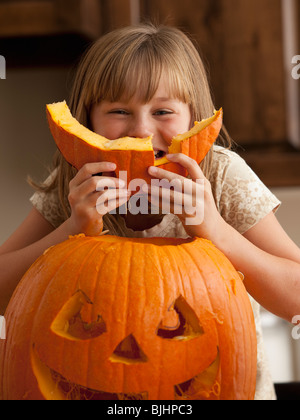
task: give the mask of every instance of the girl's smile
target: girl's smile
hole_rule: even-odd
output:
[[[149,102],[143,103],[139,98],[138,93],[129,100],[126,101],[121,98],[119,102],[109,102],[104,100],[92,107],[91,114],[91,122],[93,131],[111,140],[113,140],[127,136],[131,137],[144,138],[153,135],[152,141],[156,159],[163,157],[168,151],[168,147],[171,143],[172,138],[177,135],[188,131],[191,127],[191,114],[189,105],[182,102],[178,99],[170,97],[168,86],[163,77],[155,94]]]

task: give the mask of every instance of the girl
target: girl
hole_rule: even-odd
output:
[[[77,172],[58,155],[53,173],[31,198],[33,208],[25,221],[0,249],[1,280],[0,291],[2,310],[25,271],[47,248],[67,239],[69,235],[81,233],[90,234],[100,234],[103,226],[112,234],[135,237],[182,237],[197,236],[209,239],[231,260],[235,267],[245,275],[245,285],[251,297],[257,326],[258,342],[258,358],[257,399],[271,399],[275,397],[272,383],[264,361],[259,320],[259,307],[256,301],[273,313],[290,321],[296,314],[300,314],[300,251],[280,226],[274,214],[280,203],[259,180],[242,159],[230,150],[230,138],[223,127],[218,143],[214,146],[200,166],[190,158],[181,154],[168,156],[169,160],[179,163],[189,172],[188,188],[171,194],[171,213],[151,215],[107,214],[127,202],[131,196],[120,180],[112,175],[116,167],[109,162],[90,163]],[[153,146],[158,156],[166,154],[172,137],[191,128],[193,121],[209,117],[213,114],[214,108],[203,64],[193,44],[182,32],[173,28],[144,25],[117,30],[103,37],[92,46],[80,63],[69,104],[73,115],[83,124],[99,134],[111,139],[127,136],[144,138],[153,133]],[[204,209],[204,218],[201,224],[191,225],[186,220],[194,215],[184,213],[186,207],[182,205],[182,214],[174,215],[174,209],[186,202],[193,203],[196,209]],[[150,167],[148,172],[157,179],[177,180],[183,184],[184,178],[164,170]],[[149,190],[149,201],[158,202],[163,193],[164,186]],[[96,191],[98,181],[106,183],[109,178],[114,188],[104,191]],[[109,206],[100,205],[106,201]]]

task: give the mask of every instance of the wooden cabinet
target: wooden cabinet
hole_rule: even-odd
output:
[[[72,65],[85,50],[89,43],[113,28],[139,21],[139,0],[0,0],[0,54],[5,56],[8,68],[23,67],[50,66],[57,65],[67,66]]]
[[[292,145],[300,150],[300,0],[285,0],[282,4],[283,30],[284,54],[285,79],[286,93],[287,127],[288,136]]]
[[[123,25],[128,25],[132,23],[138,23],[140,18],[140,0],[0,0],[0,38],[9,37],[36,36],[41,36],[76,33],[91,39],[98,38],[102,33]]]
[[[284,139],[286,131],[284,79],[281,13],[281,0],[184,0],[150,0],[144,2],[145,12],[154,18],[158,16],[160,21],[165,21],[181,28],[191,34],[197,42],[206,62],[217,107],[224,106],[225,122],[228,126],[234,139],[243,144],[267,142],[279,142]]]
[[[300,0],[184,0],[141,0],[142,15],[157,22],[169,24],[179,27],[192,36],[201,51],[207,68],[216,106],[224,108],[224,118],[225,124],[234,141],[241,146],[238,150],[261,178],[270,186],[300,185],[300,151],[300,116],[300,80],[294,81],[291,74],[291,61],[293,56],[300,53]],[[292,19],[298,32],[298,40],[288,54],[285,41],[286,30],[290,31]],[[293,11],[284,26],[283,12],[285,7],[292,7]]]
[[[70,33],[75,33],[83,35],[89,38],[95,38],[102,34],[102,26],[101,3],[99,0],[9,0],[0,3],[0,38],[11,37],[34,36],[41,35],[43,36]]]

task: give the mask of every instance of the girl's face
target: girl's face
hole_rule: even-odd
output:
[[[189,105],[182,102],[169,96],[168,83],[162,78],[159,84],[157,91],[149,102],[143,103],[139,98],[138,94],[133,97],[128,101],[123,101],[122,99],[118,102],[113,103],[106,101],[102,101],[98,104],[93,106],[90,117],[93,131],[111,140],[113,140],[127,136],[132,137],[145,138],[153,134],[152,144],[155,151],[156,159],[164,156],[168,151],[168,147],[171,143],[172,138],[187,131],[192,127],[191,114]]]

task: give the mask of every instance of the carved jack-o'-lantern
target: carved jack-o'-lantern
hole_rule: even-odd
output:
[[[208,241],[200,239],[187,240],[173,239],[132,239],[107,236],[90,238],[80,235],[50,249],[36,261],[23,278],[10,303],[6,314],[7,326],[7,340],[0,343],[0,395],[2,399],[232,399],[253,399],[255,390],[256,366],[256,337],[252,309],[241,279],[225,256]]]

